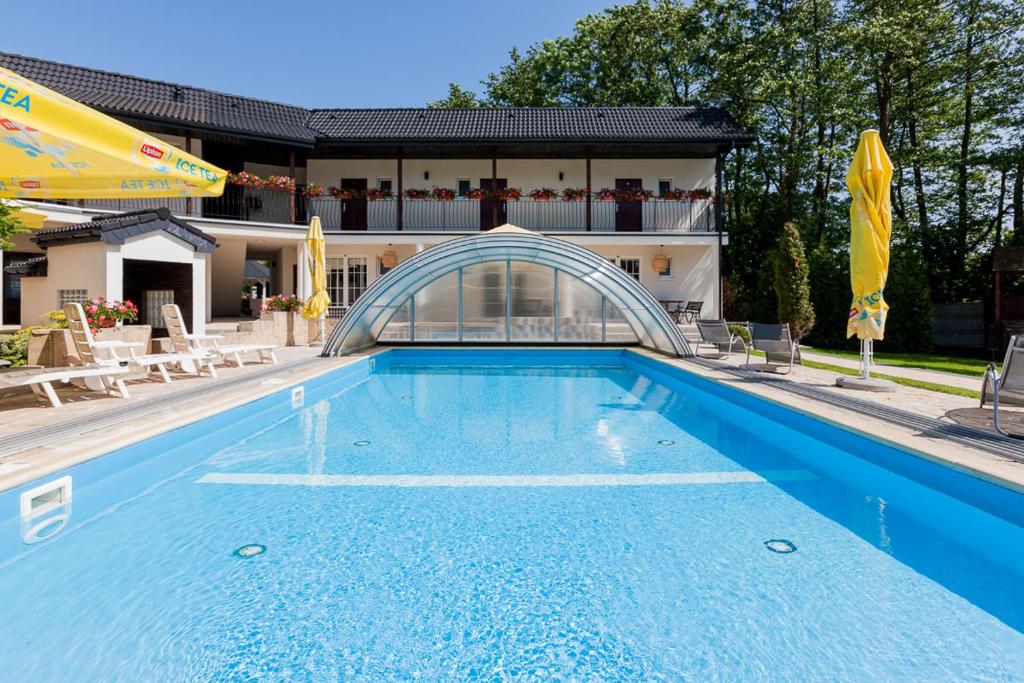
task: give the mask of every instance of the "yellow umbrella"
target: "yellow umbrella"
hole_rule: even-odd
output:
[[[855,156],[847,175],[847,184],[852,197],[850,210],[851,230],[850,262],[853,297],[848,320],[847,337],[857,335],[860,340],[883,339],[888,306],[884,301],[883,294],[889,267],[889,249],[892,222],[890,196],[890,189],[893,167],[876,130],[869,130],[862,133]]]
[[[136,197],[217,196],[223,193],[226,172],[153,137],[5,69],[0,69],[0,197],[37,198],[113,198]]]
[[[319,217],[314,216],[311,220],[306,238],[308,267],[312,283],[313,293],[305,303],[300,315],[309,320],[320,319],[329,306],[331,302],[327,289],[327,280],[325,268],[325,242]]]

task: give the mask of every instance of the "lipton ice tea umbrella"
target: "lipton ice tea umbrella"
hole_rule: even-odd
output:
[[[223,193],[226,172],[147,134],[25,78],[0,66],[0,196],[33,199],[58,198],[102,198],[218,196]]]

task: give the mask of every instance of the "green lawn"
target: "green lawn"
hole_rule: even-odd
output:
[[[988,362],[982,360],[933,354],[877,352],[873,355],[877,364],[941,371],[981,378]],[[858,359],[860,354],[856,351],[812,348],[808,351],[830,355],[843,358]]]
[[[889,375],[872,371],[871,376],[880,379],[886,379],[900,385],[924,389],[932,391],[971,398],[980,398],[980,391],[966,389]],[[851,376],[859,375],[861,371],[805,359],[801,362],[805,366]],[[911,367],[921,367],[919,366],[907,366]]]

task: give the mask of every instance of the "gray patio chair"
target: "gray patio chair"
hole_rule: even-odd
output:
[[[993,406],[993,420],[996,431],[1005,436],[1020,438],[1024,437],[1009,434],[1001,428],[999,413],[999,403],[1019,406],[1024,404],[1024,336],[1012,335],[1009,340],[1001,372],[993,362],[988,365],[984,374],[981,395],[980,407],[984,409],[986,401],[990,400]]]
[[[750,323],[748,327],[751,335],[751,342],[746,351],[746,362],[745,367],[750,368],[750,357],[752,349],[765,353],[766,363],[761,367],[751,368],[757,370],[774,371],[779,368],[775,363],[785,365],[788,373],[792,370],[794,363],[800,362],[799,344],[792,339],[788,324],[770,324]]]
[[[687,302],[685,308],[678,313],[677,322],[682,322],[685,318],[685,322],[690,323],[700,319],[701,311],[703,305],[703,301],[691,301],[693,300]]]
[[[715,346],[720,356],[729,357],[735,344],[746,353],[746,345],[742,337],[731,332],[726,321],[722,320],[697,320],[696,324],[700,337],[696,344],[695,353],[699,354],[700,344]]]

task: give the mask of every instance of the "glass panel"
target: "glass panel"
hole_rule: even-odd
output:
[[[441,277],[431,282],[415,294],[414,322],[416,342],[444,341],[453,341],[458,339],[458,275],[457,271]]]
[[[602,341],[602,296],[594,289],[580,279],[560,271],[558,277],[558,341],[566,343],[597,342]]]
[[[549,342],[554,341],[553,307],[554,303],[554,268],[529,263],[513,262],[511,266],[511,322],[510,329],[512,341],[534,341]]]
[[[638,341],[637,336],[633,331],[622,312],[610,301],[606,301],[606,341],[609,343],[634,343]]]
[[[325,259],[326,263],[327,287],[328,294],[333,306],[344,306],[344,258],[329,257]],[[299,264],[298,268],[305,268],[306,264]]]
[[[348,301],[346,302],[350,307],[362,295],[367,286],[367,259],[364,257],[348,259]]]
[[[463,269],[463,341],[506,341],[506,261],[469,265]]]
[[[395,313],[383,329],[378,338],[378,342],[382,343],[402,341],[410,341],[410,309],[408,299]]]

